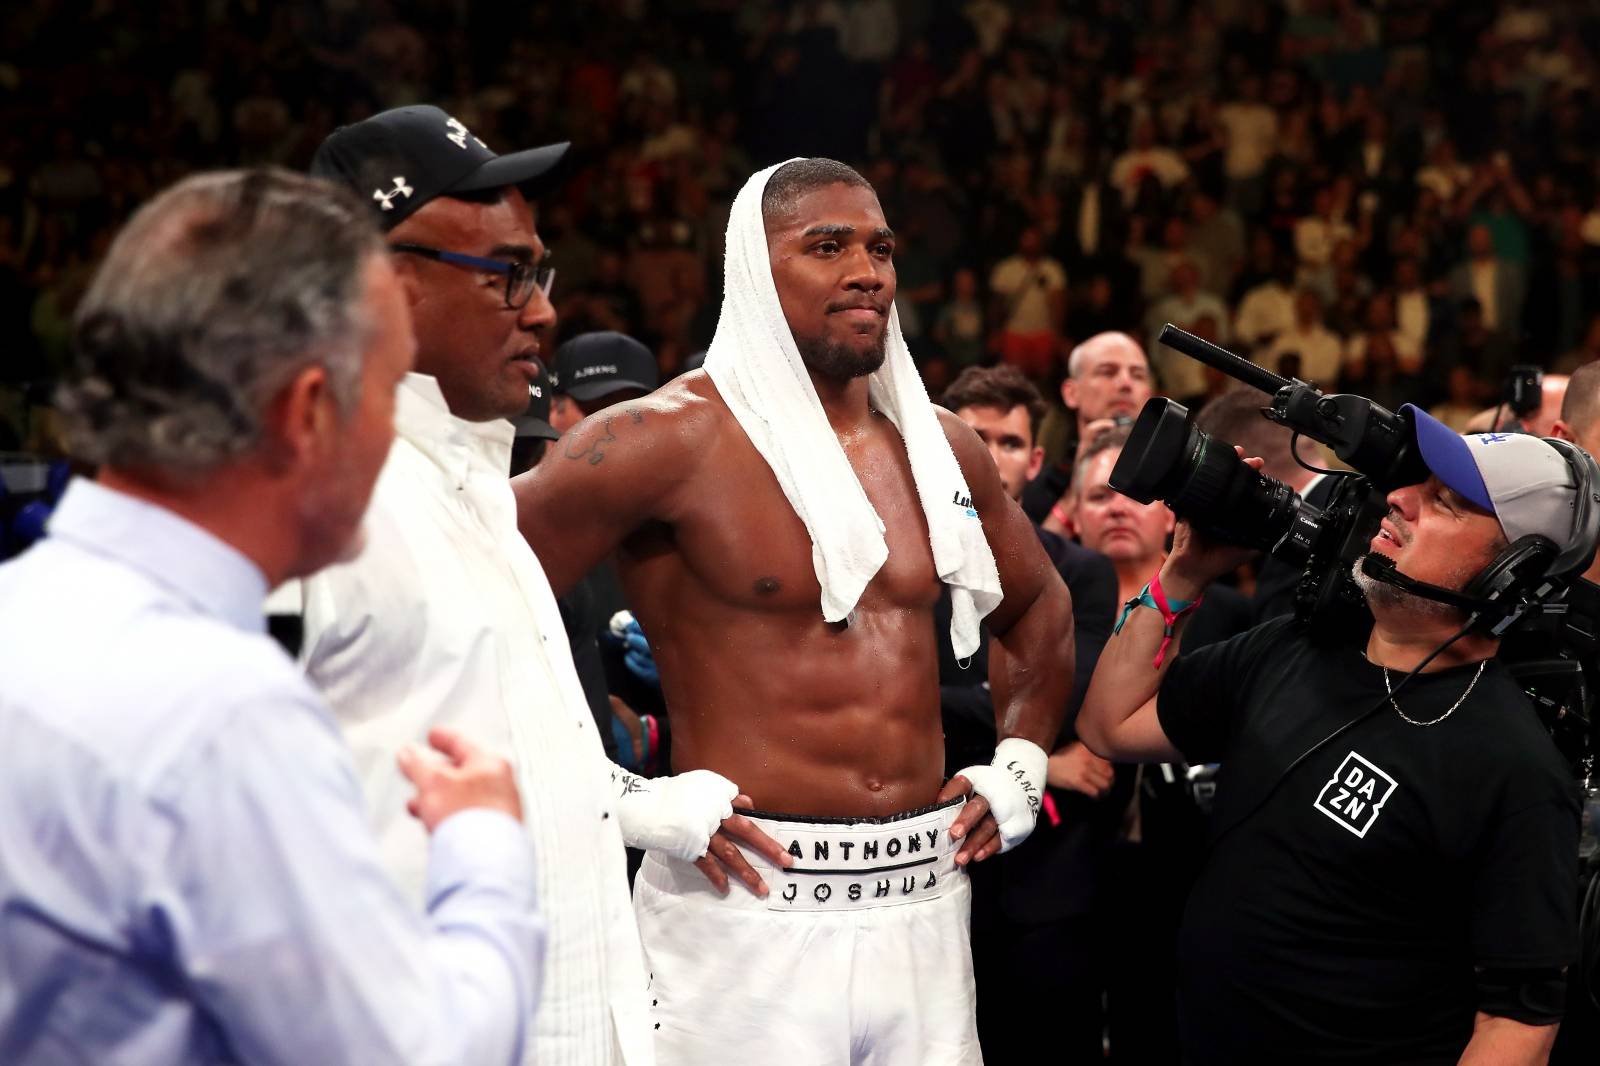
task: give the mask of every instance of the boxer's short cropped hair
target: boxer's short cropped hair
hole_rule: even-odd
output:
[[[341,411],[352,410],[358,394],[368,324],[360,313],[364,267],[385,248],[370,212],[348,190],[282,169],[262,169],[197,174],[168,189],[138,211],[113,242],[74,317],[73,366],[58,395],[70,451],[85,462],[179,474],[200,474],[252,450],[259,443],[266,406],[283,386],[308,365],[324,366]]]
[[[853,168],[829,158],[815,157],[795,160],[780,167],[770,176],[763,191],[762,202],[763,220],[769,223],[792,213],[799,199],[815,190],[834,184],[843,184],[872,190],[871,184]]]

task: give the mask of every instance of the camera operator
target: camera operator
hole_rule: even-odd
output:
[[[1563,1010],[1563,969],[1574,956],[1578,807],[1570,774],[1520,688],[1495,656],[1498,638],[1465,628],[1461,612],[1356,572],[1375,623],[1364,644],[1315,641],[1292,619],[1276,619],[1220,644],[1175,656],[1169,644],[1212,579],[1235,568],[1248,552],[1208,540],[1180,521],[1172,550],[1147,590],[1157,609],[1134,609],[1101,657],[1078,722],[1081,738],[1108,758],[1221,763],[1210,850],[1189,899],[1179,943],[1179,1022],[1188,1062],[1537,1063],[1545,1060]],[[1557,449],[1533,436],[1490,433],[1464,438],[1411,407],[1428,478],[1388,494],[1389,513],[1368,547],[1412,581],[1467,593],[1512,541],[1538,533],[1563,546],[1574,538],[1574,475]]]

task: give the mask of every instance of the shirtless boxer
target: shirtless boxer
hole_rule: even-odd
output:
[[[778,352],[785,322],[822,421],[796,411],[767,412],[775,436],[819,424],[841,451],[882,526],[888,554],[846,615],[833,622],[820,570],[827,555],[718,385],[728,360],[771,355],[712,347],[706,370],[688,373],[650,396],[605,411],[571,430],[551,459],[516,482],[520,524],[558,591],[616,550],[624,585],[655,651],[674,731],[673,772],[705,767],[736,781],[758,810],[751,816],[790,852],[791,869],[745,850],[773,889],[765,898],[736,887],[725,898],[687,863],[647,857],[634,896],[652,976],[658,1059],[663,1063],[758,1062],[955,1064],[979,1063],[967,929],[970,889],[959,867],[1016,844],[1031,830],[1045,771],[1044,745],[1054,740],[1073,677],[1070,598],[1022,511],[1007,497],[984,445],[960,420],[921,399],[898,408],[906,441],[916,418],[926,418],[937,449],[952,449],[965,494],[920,495],[903,435],[883,412],[880,365],[920,390],[893,317],[893,239],[872,188],[854,171],[828,160],[801,160],[755,176],[736,200],[729,228],[729,292],[718,333],[748,324],[757,310],[738,294],[746,268],[782,313],[766,337]],[[936,640],[957,639],[932,624],[943,567],[930,549],[931,527],[946,513],[978,522],[1002,594],[986,620],[1000,746],[992,766],[970,768],[943,785]],[[736,258],[741,225],[764,230],[765,251]],[[858,489],[845,483],[834,503],[846,510]]]

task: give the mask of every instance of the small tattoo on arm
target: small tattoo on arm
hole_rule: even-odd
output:
[[[568,443],[565,454],[567,459],[575,461],[586,459],[589,465],[597,465],[604,461],[605,455],[604,447],[618,440],[613,431],[613,424],[617,416],[607,416],[597,432],[604,435],[594,437],[586,446],[579,448],[576,441]],[[631,409],[628,413],[632,424],[637,425],[644,421],[642,411]]]
[[[615,441],[616,437],[611,431],[613,418],[607,417],[600,430],[604,434],[591,440],[585,447],[578,448],[576,441],[569,443],[566,450],[566,458],[575,461],[586,458],[590,465],[597,465],[604,460],[604,446]]]

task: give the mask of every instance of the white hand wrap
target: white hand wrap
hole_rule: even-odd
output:
[[[618,791],[617,808],[620,829],[625,843],[640,849],[663,852],[686,862],[696,861],[707,854],[710,839],[718,830],[722,821],[733,814],[732,801],[738,794],[738,787],[723,776],[707,770],[696,770],[672,777],[647,779],[613,766],[612,779]]]
[[[1001,853],[1019,845],[1032,832],[1041,806],[1048,765],[1047,753],[1031,741],[1013,737],[1000,741],[990,766],[972,766],[959,773],[973,784],[973,792],[985,798],[997,823],[1002,844]]]

